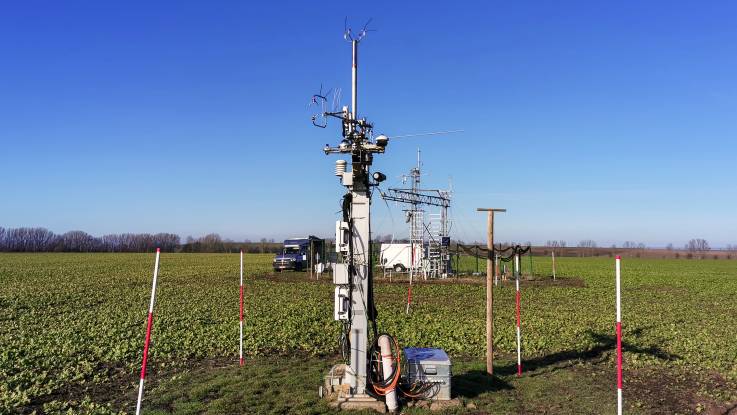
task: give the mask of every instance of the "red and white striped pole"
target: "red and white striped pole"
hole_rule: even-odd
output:
[[[412,242],[410,242],[410,270],[409,279],[408,294],[406,310],[406,314],[409,314],[411,305],[412,295],[413,270],[414,266],[414,247]]]
[[[240,253],[240,298],[239,305],[240,303],[239,328],[239,362],[242,367],[243,364],[243,326],[244,304],[244,296],[243,273],[243,251],[241,248]]]
[[[409,314],[412,298],[412,286],[410,281],[410,284],[408,288],[408,294],[406,310],[406,314]]]
[[[160,248],[157,248],[156,255],[152,288],[150,303],[147,319],[147,325],[144,348],[143,354],[142,367],[140,377],[139,389],[136,410],[136,415],[140,414],[144,385],[144,381],[146,373],[147,356],[148,352],[153,321],[153,311],[155,300],[156,285],[159,267]]]
[[[620,285],[621,256],[617,256],[615,261],[616,281],[616,326],[617,348],[617,414],[622,415],[622,386],[623,382],[622,369],[622,339],[621,316],[621,283]]]
[[[520,261],[519,254],[515,254],[516,278],[516,325],[517,347],[517,377],[521,376],[522,372],[521,357],[521,301],[519,280],[520,272],[521,272],[520,265]]]

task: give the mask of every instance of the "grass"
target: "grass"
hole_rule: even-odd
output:
[[[332,283],[309,281],[305,273],[269,276],[271,255],[247,255],[245,348],[249,360],[245,368],[237,368],[238,263],[236,254],[163,254],[150,356],[146,410],[179,413],[322,413],[330,410],[315,394],[323,374],[336,359],[338,327],[332,320]],[[495,343],[499,354],[498,377],[490,380],[482,374],[484,346],[484,287],[479,279],[415,285],[413,314],[405,316],[406,284],[380,282],[375,289],[381,330],[395,334],[403,345],[443,347],[454,362],[454,392],[466,406],[450,412],[539,413],[586,413],[609,412],[612,394],[614,299],[613,259],[607,258],[557,258],[559,282],[522,280],[524,377],[513,376],[514,328],[514,287],[509,284],[495,288]],[[0,380],[0,413],[130,412],[134,404],[154,257],[148,254],[0,254]],[[623,311],[628,412],[657,414],[658,408],[669,407],[668,413],[727,408],[736,401],[737,312],[737,261],[627,259],[623,261]],[[534,258],[535,275],[550,275],[550,258]],[[422,413],[422,409],[410,408],[408,413]],[[669,395],[669,390],[681,390],[680,395]]]

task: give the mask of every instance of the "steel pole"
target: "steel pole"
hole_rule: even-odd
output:
[[[357,85],[358,79],[358,41],[353,39],[352,44],[352,92],[351,115],[353,120],[357,119],[357,108],[358,96],[357,98],[358,89]]]

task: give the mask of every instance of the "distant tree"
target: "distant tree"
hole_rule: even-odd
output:
[[[93,252],[98,250],[101,244],[100,240],[82,231],[70,231],[65,233],[61,236],[63,245],[63,250],[69,252]]]
[[[632,249],[637,247],[637,244],[633,241],[625,241],[622,247],[626,249]]]
[[[637,248],[642,250],[646,249],[646,245],[643,243],[638,243],[637,246]]]
[[[671,251],[675,250],[674,249],[674,247],[672,243],[670,243],[666,246],[666,250]]]
[[[709,242],[704,239],[700,238],[695,238],[697,239],[692,239],[685,245],[685,249],[691,252],[701,252],[710,250]]]
[[[596,242],[590,239],[585,239],[587,240],[582,240],[578,243],[577,247],[582,248],[584,248],[582,254],[587,255],[585,254],[592,255],[594,252],[594,248],[598,247],[597,246]]]
[[[581,240],[578,244],[577,246],[583,248],[596,248],[597,246],[596,242],[590,239],[586,239],[588,240]]]
[[[224,252],[224,245],[222,239],[219,234],[215,233],[211,233],[202,237],[197,240],[201,245],[203,252]]]

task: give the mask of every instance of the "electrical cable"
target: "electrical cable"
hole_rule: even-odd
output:
[[[402,367],[401,362],[402,357],[400,348],[396,338],[386,333],[375,336],[369,351],[370,361],[367,381],[377,395],[384,396],[391,391],[396,389],[401,377],[401,371]],[[390,355],[386,356],[382,355],[378,343],[379,337],[386,336],[390,338],[393,349]],[[392,358],[392,373],[386,380],[384,377],[382,361],[385,358]]]

